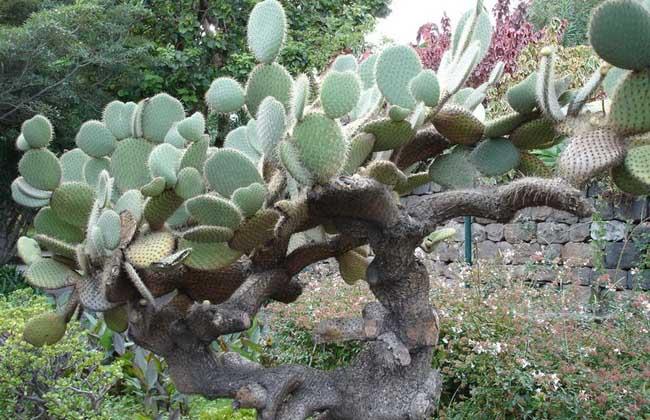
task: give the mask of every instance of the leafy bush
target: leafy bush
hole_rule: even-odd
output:
[[[23,341],[22,332],[26,319],[45,310],[51,305],[45,296],[37,295],[31,288],[19,289],[8,296],[0,296],[0,418],[32,418],[46,414],[51,418],[76,418],[99,419],[130,418],[138,409],[139,401],[131,395],[115,395],[115,386],[124,378],[120,362],[105,366],[102,353],[89,346],[87,335],[78,324],[70,324],[65,340],[56,345],[36,348]]]
[[[16,266],[9,265],[5,265],[0,267],[0,295],[7,295],[18,289],[28,287],[27,283],[25,283],[23,275],[17,268]]]
[[[542,28],[550,24],[553,19],[567,20],[566,30],[563,37],[563,46],[573,46],[587,43],[588,39],[587,33],[589,20],[592,10],[605,0],[533,0],[529,7],[529,20],[534,24],[536,28]]]

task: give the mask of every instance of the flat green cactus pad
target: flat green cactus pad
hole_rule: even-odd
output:
[[[357,168],[365,162],[372,152],[374,147],[375,139],[374,135],[366,132],[357,135],[352,140],[351,139],[346,162],[344,166],[343,173],[350,175],[356,172]]]
[[[44,235],[39,235],[34,236],[39,245],[48,250],[55,256],[61,256],[67,258],[74,261],[77,255],[76,247],[72,244]]]
[[[27,193],[23,187],[27,184],[21,176],[12,182],[10,187],[11,191],[12,199],[17,203],[22,206],[33,208],[37,208],[45,206],[49,203],[49,198],[39,198]],[[34,187],[29,186],[30,189]]]
[[[422,101],[426,105],[433,108],[438,102],[440,94],[440,86],[435,72],[429,69],[425,69],[419,73],[416,77],[411,80],[410,85],[410,90],[413,97],[418,101]]]
[[[48,119],[41,115],[37,115],[23,122],[21,129],[21,133],[24,140],[32,149],[47,147],[51,141],[53,136],[53,129],[52,125]]]
[[[51,345],[56,343],[62,339],[65,334],[66,328],[66,323],[63,316],[54,312],[47,312],[38,315],[29,320],[25,327],[23,334],[23,339],[29,343],[37,347],[41,347],[44,345]]]
[[[136,138],[129,138],[119,142],[117,147],[111,157],[110,173],[115,178],[115,182],[119,190],[122,192],[133,189],[138,189],[150,182],[152,178],[149,171],[147,164],[149,156],[156,145],[144,139]]]
[[[259,62],[264,63],[269,63],[275,60],[280,51],[284,41],[287,22],[284,10],[281,4],[275,0],[264,0],[256,5],[251,12],[248,22],[247,31],[247,38],[249,47]]]
[[[274,229],[280,216],[277,211],[269,209],[265,209],[258,212],[252,217],[246,220],[239,226],[229,244],[231,248],[245,253],[249,253],[255,248],[263,244],[274,237]]]
[[[489,138],[494,138],[508,135],[521,125],[530,119],[528,116],[515,112],[507,114],[486,122],[484,135]]]
[[[198,141],[191,144],[185,151],[182,157],[180,164],[180,168],[183,169],[188,167],[192,167],[196,169],[201,173],[207,156],[207,152],[209,145],[208,139],[202,139]]]
[[[147,184],[142,187],[140,191],[144,196],[149,197],[155,197],[162,194],[166,187],[166,183],[165,178],[161,177],[155,177]]]
[[[139,190],[128,190],[119,197],[115,204],[114,209],[119,215],[124,211],[129,211],[136,221],[140,220],[142,216],[144,208],[144,198],[142,194]]]
[[[177,181],[177,174],[180,168],[180,164],[183,152],[170,144],[164,143],[155,147],[149,156],[148,165],[150,172],[153,178],[160,177],[164,178],[167,187],[173,187]]]
[[[76,145],[87,154],[92,157],[98,158],[109,155],[113,152],[117,144],[117,141],[110,130],[100,121],[92,120],[83,123],[80,128],[76,136]]]
[[[172,190],[166,190],[154,197],[152,197],[146,202],[144,210],[144,216],[152,230],[157,230],[161,229],[168,218],[182,205],[184,200]]]
[[[211,226],[201,225],[189,229],[182,234],[182,238],[186,240],[202,243],[207,242],[220,243],[228,241],[232,238],[234,233],[232,229],[221,226]]]
[[[113,331],[120,333],[125,331],[128,327],[128,313],[125,305],[106,310],[103,314],[105,323],[107,327]]]
[[[356,105],[359,100],[361,91],[360,82],[357,75],[350,71],[341,72],[332,70],[328,72],[323,81],[320,92],[321,105],[326,115],[331,118],[339,118],[349,113]]]
[[[457,146],[449,153],[436,157],[429,167],[429,175],[432,181],[446,188],[450,189],[469,188],[474,186],[479,175],[479,173],[469,159],[470,151],[466,148],[461,146]]]
[[[187,167],[178,172],[178,181],[175,187],[175,192],[185,200],[192,198],[203,193],[204,191],[204,181],[200,172],[196,169],[192,167]]]
[[[262,177],[253,163],[242,153],[233,149],[218,149],[206,162],[204,166],[203,172],[211,188],[220,194],[225,197],[230,197],[236,189],[247,186],[253,183],[263,183]]]
[[[346,158],[347,146],[341,127],[338,123],[322,114],[313,113],[306,116],[294,129],[292,143],[297,151],[300,162],[312,175],[317,182],[325,182],[340,173]]]
[[[437,245],[444,241],[454,237],[457,231],[453,228],[444,228],[435,231],[428,235],[422,242],[421,247],[425,252],[430,253],[435,249]]]
[[[309,185],[313,182],[311,173],[304,167],[300,161],[296,148],[288,141],[283,141],[278,146],[279,155],[282,165],[293,178],[298,182],[304,185]]]
[[[540,118],[523,124],[514,130],[509,137],[510,141],[517,147],[524,150],[539,149],[547,148],[554,145],[559,135],[555,129],[555,125],[551,120],[544,118]]]
[[[372,88],[375,84],[376,80],[376,75],[375,71],[376,63],[378,57],[377,53],[368,57],[358,65],[358,73],[363,85],[363,90]]]
[[[646,185],[650,185],[650,145],[647,145],[634,148],[629,150],[625,159],[625,165],[626,169],[633,178]]]
[[[268,97],[263,100],[258,109],[257,118],[257,135],[261,144],[262,151],[267,158],[272,159],[276,156],[275,151],[277,144],[281,141],[284,136],[286,128],[286,120],[285,109],[281,103],[272,97]]]
[[[293,90],[294,90],[293,99],[293,114],[296,120],[300,121],[303,117],[304,111],[309,99],[310,93],[310,87],[309,80],[307,76],[302,74],[295,79]]]
[[[25,278],[28,283],[34,287],[49,290],[54,290],[73,285],[77,282],[80,277],[79,274],[69,268],[65,265],[51,258],[42,258],[31,265],[25,273]]]
[[[469,157],[470,162],[485,176],[496,176],[504,174],[518,166],[520,161],[520,153],[510,140],[503,138],[496,138],[494,139],[488,139],[479,143],[477,147],[472,151]]]
[[[159,93],[148,100],[144,106],[141,116],[142,132],[145,138],[155,143],[160,143],[164,142],[165,136],[174,123],[182,120],[186,117],[183,106],[179,100],[165,93]]]
[[[194,142],[201,140],[204,134],[205,128],[205,119],[203,115],[199,112],[195,112],[195,113],[179,122],[176,126],[176,128],[180,135],[184,137],[186,140]]]
[[[124,103],[120,101],[112,101],[104,108],[102,116],[102,121],[116,139],[121,140],[132,136],[132,124],[133,114],[137,105],[133,102]]]
[[[617,131],[622,134],[635,134],[650,131],[650,68],[639,72],[631,72],[617,87],[611,105],[610,112],[608,116],[608,125]]]
[[[242,216],[237,207],[228,200],[212,195],[201,195],[189,200],[186,204],[187,209],[194,220],[203,225],[221,226],[236,229],[242,220]]]
[[[357,71],[357,65],[356,58],[351,54],[346,54],[335,57],[336,58],[332,64],[331,69],[338,72],[344,72],[348,71],[355,72]]]
[[[158,261],[172,254],[175,249],[176,241],[174,237],[170,232],[164,231],[158,231],[139,236],[135,241],[131,243],[125,251],[126,258],[135,268],[147,268],[153,263]]]
[[[62,169],[58,159],[52,152],[46,149],[35,149],[28,150],[20,160],[18,166],[19,173],[24,177],[25,181],[35,188],[52,191],[59,185],[62,175]]]
[[[625,163],[624,163],[611,169],[611,176],[613,181],[618,188],[627,193],[637,195],[650,195],[650,184],[648,184],[641,182],[630,173]]]
[[[97,186],[99,175],[104,171],[109,171],[110,167],[110,159],[107,157],[102,157],[100,158],[89,158],[84,167],[84,179],[86,183],[93,187]]]
[[[38,243],[33,239],[26,236],[23,236],[18,239],[16,246],[18,255],[26,265],[30,265],[34,263],[42,258],[42,254],[41,249]]]
[[[537,73],[531,73],[530,75],[520,82],[509,88],[506,93],[506,97],[507,101],[514,111],[520,114],[530,114],[537,106],[536,86],[537,82]]]
[[[536,156],[532,154],[525,151],[520,152],[520,163],[517,168],[523,175],[528,176],[541,177],[548,178],[552,176],[552,172],[550,168],[544,164],[544,162]]]
[[[205,102],[211,110],[221,113],[229,113],[238,111],[244,106],[245,100],[244,91],[241,85],[234,79],[226,77],[222,77],[214,80],[205,95]]]
[[[76,148],[62,154],[59,159],[62,169],[62,182],[76,181],[79,182],[85,182],[85,178],[83,172],[84,166],[90,158],[80,149]]]
[[[119,214],[111,209],[105,209],[100,216],[97,222],[97,225],[101,230],[103,238],[103,242],[108,250],[112,250],[116,249],[120,242],[120,230],[121,224]]]
[[[258,108],[264,98],[268,96],[272,96],[281,103],[282,103],[287,111],[290,109],[293,81],[290,75],[286,69],[277,63],[263,64],[256,66],[250,74],[246,87],[246,105],[249,113],[253,116],[257,116]]]
[[[254,183],[246,187],[239,188],[235,190],[232,196],[232,200],[240,210],[244,217],[249,217],[253,215],[263,206],[266,196],[266,189],[261,183]]]
[[[70,243],[79,243],[84,240],[85,234],[83,230],[78,226],[73,225],[66,222],[59,217],[57,215],[51,207],[43,207],[37,214],[34,220],[34,226],[36,233],[46,235]]]
[[[95,199],[95,190],[87,184],[76,182],[68,182],[60,185],[53,193],[51,200],[50,205],[56,216],[67,223],[81,228],[85,228]]]
[[[372,134],[375,140],[373,147],[373,152],[376,152],[395,149],[409,142],[415,134],[415,132],[408,121],[393,121],[389,119],[381,119],[368,123],[363,129],[364,132]]]
[[[483,137],[484,131],[484,124],[467,109],[456,105],[448,105],[438,112],[433,119],[433,123],[436,130],[453,144],[471,145],[476,143]]]
[[[225,243],[204,243],[185,240],[181,239],[179,242],[179,249],[192,249],[191,253],[183,262],[184,265],[199,270],[213,270],[226,267],[238,260],[242,253],[232,249]]]
[[[416,105],[416,101],[409,89],[409,85],[412,79],[416,77],[422,71],[422,65],[418,56],[413,48],[403,45],[396,45],[388,47],[382,51],[377,60],[375,71],[376,71],[376,83],[383,95],[389,103],[409,109],[413,109]]]

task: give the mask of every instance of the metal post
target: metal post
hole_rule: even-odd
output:
[[[465,256],[465,260],[468,265],[472,265],[472,216],[464,216],[464,234]]]

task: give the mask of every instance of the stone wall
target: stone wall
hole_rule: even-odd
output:
[[[607,274],[611,283],[619,289],[650,288],[650,269],[639,269],[650,240],[650,201],[645,198],[611,203],[598,198],[602,191],[591,187],[588,194],[598,210],[598,214],[593,218],[580,219],[573,215],[546,207],[531,208],[520,211],[510,223],[504,224],[481,218],[474,219],[472,234],[474,260],[495,264],[497,270],[518,279],[542,283],[551,282],[576,283],[587,286],[603,274]],[[457,231],[455,238],[442,244],[432,253],[424,256],[430,271],[452,279],[457,277],[464,260],[464,227],[462,218],[451,221],[446,227],[454,227]]]

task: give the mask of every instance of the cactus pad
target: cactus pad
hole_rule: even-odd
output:
[[[189,145],[185,151],[182,157],[180,164],[180,168],[183,169],[188,167],[192,167],[196,169],[200,172],[203,170],[204,163],[207,156],[207,152],[209,145],[208,139],[202,139]]]
[[[388,47],[382,51],[377,60],[375,71],[376,71],[376,82],[382,94],[389,103],[409,109],[413,109],[416,105],[416,101],[409,89],[409,85],[412,79],[416,77],[422,70],[422,65],[418,56],[413,48],[403,45],[396,45]]]
[[[149,156],[148,164],[152,177],[161,177],[165,179],[166,185],[168,187],[173,187],[177,181],[177,173],[180,168],[180,163],[183,152],[170,144],[164,143],[155,147]]]
[[[56,343],[62,339],[65,334],[66,328],[66,323],[63,316],[54,312],[45,312],[30,319],[25,326],[23,334],[23,339],[34,346],[41,347],[44,345],[51,345]]]
[[[54,290],[73,285],[80,279],[80,275],[63,264],[50,258],[42,258],[32,264],[25,273],[25,278],[28,283],[34,287],[49,290]]]
[[[16,246],[18,255],[26,265],[30,265],[34,263],[42,258],[41,248],[35,240],[26,236],[23,236],[18,239]]]
[[[285,109],[283,105],[273,97],[267,97],[261,103],[258,109],[257,118],[257,135],[261,144],[262,151],[266,157],[273,158],[275,155],[275,150],[277,145],[282,139],[285,133],[286,125]]]
[[[422,242],[421,247],[425,252],[429,253],[433,252],[438,244],[448,239],[453,238],[456,234],[456,229],[452,228],[444,228],[435,231],[427,236]]]
[[[165,93],[159,93],[148,100],[144,106],[141,117],[142,131],[143,135],[146,139],[156,143],[160,143],[164,142],[165,136],[174,123],[183,120],[185,117],[183,106],[177,99]]]
[[[347,156],[347,159],[343,169],[343,173],[350,175],[356,172],[357,168],[365,162],[372,152],[374,147],[375,139],[374,135],[367,133],[360,133],[351,140]]]
[[[405,121],[396,122],[389,119],[381,119],[368,123],[363,129],[364,132],[372,134],[375,139],[373,151],[376,152],[395,149],[409,142],[414,137],[415,133],[409,122]]]
[[[173,190],[165,190],[159,195],[150,198],[146,203],[144,209],[144,216],[152,230],[158,230],[162,228],[165,222],[183,203],[183,199],[176,194]]]
[[[226,136],[223,147],[225,148],[238,150],[250,159],[255,164],[261,157],[257,150],[249,143],[248,136],[248,126],[241,126],[231,131]]]
[[[527,78],[511,87],[507,90],[506,95],[507,101],[512,108],[514,110],[520,114],[530,114],[537,106],[536,88],[537,82],[537,73],[531,73]]]
[[[222,77],[214,80],[205,95],[205,102],[211,110],[221,113],[228,113],[235,112],[241,109],[245,102],[244,90],[240,84],[234,79],[226,77]]]
[[[43,190],[53,190],[59,185],[62,175],[62,169],[58,159],[51,151],[44,149],[34,149],[26,152],[19,162],[18,167],[19,173],[24,177],[25,181],[34,187]]]
[[[231,239],[234,233],[232,229],[221,226],[207,226],[201,225],[189,229],[182,233],[182,238],[186,240],[203,243],[204,242],[211,242],[218,243],[225,242]]]
[[[247,31],[247,38],[249,47],[259,62],[264,63],[268,63],[273,62],[279,53],[285,38],[286,26],[286,18],[284,10],[280,3],[275,0],[264,0],[256,5],[251,12],[248,22]]]
[[[342,72],[333,70],[327,73],[323,81],[320,91],[320,99],[323,110],[327,116],[334,119],[339,118],[349,113],[356,105],[359,100],[361,91],[360,86],[360,82],[355,73],[348,71]]]
[[[50,251],[53,255],[60,256],[67,258],[71,260],[75,260],[77,254],[76,247],[69,243],[44,235],[38,235],[34,236],[39,245]]]
[[[625,159],[625,168],[634,179],[650,187],[650,145],[647,145],[633,148],[629,150]]]
[[[188,117],[177,123],[176,128],[180,135],[182,136],[187,140],[193,142],[201,140],[205,130],[205,118],[200,112],[196,112],[189,117]]]
[[[558,159],[558,174],[574,185],[580,186],[597,174],[618,165],[623,162],[626,153],[623,140],[614,132],[608,129],[598,129],[572,138],[567,146]]]
[[[607,62],[619,68],[639,70],[650,67],[650,53],[647,48],[650,43],[650,9],[637,0],[613,0],[602,3],[593,13],[589,27],[589,35],[590,43],[598,55]]]
[[[479,174],[469,160],[470,152],[465,148],[461,146],[457,146],[449,153],[438,156],[429,167],[429,175],[432,181],[446,188],[452,189],[473,187]]]
[[[48,119],[41,115],[37,115],[23,122],[21,129],[21,133],[25,142],[29,145],[30,148],[40,148],[47,147],[51,142],[53,135],[53,129],[52,125]]]
[[[285,110],[289,111],[292,91],[293,80],[285,68],[275,62],[271,64],[263,64],[256,66],[250,74],[246,87],[246,105],[249,113],[253,116],[257,116],[258,108],[264,98],[270,95],[284,105]]]
[[[95,193],[94,189],[85,183],[72,182],[68,182],[60,185],[53,193],[50,203],[51,208],[60,219],[70,224],[81,228],[85,228],[95,199]]]
[[[229,201],[222,198],[211,195],[201,195],[189,200],[186,204],[187,209],[194,220],[203,225],[223,226],[233,229],[237,228],[242,220],[242,216],[238,208]]]
[[[299,159],[297,150],[292,144],[286,141],[280,143],[278,148],[280,160],[283,166],[295,180],[304,185],[310,185],[312,182],[312,176],[302,164]]]
[[[650,184],[646,184],[640,181],[629,172],[624,161],[624,163],[611,169],[611,176],[613,181],[618,188],[627,193],[637,195],[650,195]]]
[[[373,178],[386,185],[393,186],[398,185],[396,184],[406,182],[407,178],[405,174],[392,162],[385,160],[374,160],[364,169],[363,173],[368,176]]]
[[[77,134],[75,139],[77,146],[87,154],[92,157],[98,158],[109,155],[113,152],[117,144],[116,139],[111,132],[101,121],[91,120],[82,124]]]
[[[518,148],[526,150],[547,148],[553,145],[558,137],[558,133],[556,132],[554,123],[550,120],[545,118],[540,118],[523,124],[513,131],[509,137],[511,142]]]
[[[113,210],[107,209],[102,212],[97,222],[97,225],[101,230],[103,238],[103,242],[107,249],[112,250],[116,249],[120,241],[120,216]]]
[[[360,280],[365,280],[367,268],[370,262],[368,258],[355,250],[352,250],[336,258],[339,265],[339,269],[342,279],[349,284],[353,284]]]
[[[181,149],[185,148],[186,144],[186,140],[178,131],[177,127],[179,123],[175,123],[170,129],[165,136],[164,143],[170,144],[175,147]]]
[[[143,186],[140,190],[143,196],[150,197],[154,197],[162,194],[165,189],[166,185],[166,180],[162,177],[157,177],[152,179],[149,183]]]
[[[11,185],[11,191],[12,199],[17,203],[22,206],[33,208],[37,208],[45,206],[49,203],[49,198],[36,198],[32,196],[25,193],[23,189],[20,188],[20,181],[24,181],[21,177],[13,181]]]
[[[496,176],[504,174],[518,166],[520,162],[520,153],[510,140],[501,138],[483,140],[471,153],[469,157],[470,162],[485,176]]]
[[[351,54],[346,54],[344,55],[337,56],[333,63],[332,62],[331,70],[338,72],[348,72],[346,71],[357,72],[357,65],[356,58]]]
[[[102,116],[102,121],[116,139],[120,140],[132,136],[132,124],[133,114],[135,110],[136,104],[132,102],[124,103],[120,101],[112,101],[104,108]]]
[[[610,111],[608,118],[608,125],[617,131],[622,134],[635,134],[650,131],[650,68],[640,72],[632,72],[618,85],[612,100]]]
[[[292,105],[294,118],[299,121],[303,118],[304,110],[307,105],[309,99],[310,93],[310,87],[309,80],[306,75],[302,74],[295,79],[293,90],[294,90],[293,97],[293,103]]]
[[[185,200],[192,198],[203,193],[204,191],[204,181],[200,172],[196,169],[192,167],[188,167],[181,170],[178,174],[178,181],[175,187],[175,193]]]
[[[280,216],[276,210],[266,209],[256,213],[253,217],[244,221],[235,232],[235,233],[229,244],[231,248],[246,253],[248,253],[258,246],[266,242],[274,237],[274,229]]]
[[[119,215],[124,211],[128,211],[133,216],[136,221],[140,220],[142,216],[144,205],[144,200],[143,196],[140,191],[136,190],[129,190],[122,194],[115,204],[114,209]]]
[[[17,188],[23,194],[31,198],[39,200],[47,200],[51,197],[52,193],[51,191],[41,190],[32,186],[28,183],[27,183],[23,177],[18,177],[12,182]]]
[[[179,242],[179,249],[192,249],[191,253],[183,262],[184,265],[199,270],[213,270],[226,267],[236,261],[242,255],[241,252],[232,249],[225,243],[202,243],[181,239]]]
[[[379,55],[375,54],[368,57],[358,65],[358,73],[362,83],[363,89],[368,89],[372,88],[375,84],[376,80],[376,76],[375,69],[378,56]]]
[[[501,137],[509,134],[521,125],[529,120],[528,116],[513,112],[515,113],[510,113],[489,121],[485,125],[485,131],[484,135],[489,138]]]
[[[175,249],[175,238],[170,232],[163,231],[146,234],[138,237],[135,241],[131,243],[125,252],[127,260],[136,268],[145,268],[167,256],[171,255]]]
[[[244,154],[236,150],[230,149],[218,149],[206,162],[204,168],[204,174],[211,188],[220,194],[225,197],[230,197],[235,190],[241,187],[245,187],[253,183],[263,183],[262,178],[255,166]]]
[[[67,182],[72,181],[85,182],[85,178],[83,172],[84,166],[89,159],[89,157],[80,149],[76,148],[62,154],[59,159],[62,169],[62,178],[61,182]]]
[[[453,144],[472,145],[479,141],[482,137],[484,133],[484,124],[474,116],[472,112],[460,106],[454,105],[450,105],[445,107],[436,114],[433,119],[433,123],[436,130]]]
[[[292,142],[298,154],[301,163],[312,175],[317,182],[324,182],[339,174],[346,159],[347,146],[340,124],[322,114],[312,113],[307,116],[294,128]]]
[[[435,72],[429,69],[425,69],[419,73],[416,77],[411,80],[409,88],[412,95],[417,101],[422,101],[426,106],[433,107],[438,104],[440,93],[440,86],[437,78]]]
[[[68,223],[63,220],[56,214],[52,208],[48,207],[43,207],[39,211],[34,219],[34,226],[36,233],[46,235],[70,243],[79,243],[83,241],[85,236],[84,231],[79,227]]]
[[[249,217],[253,215],[263,206],[266,196],[266,189],[262,184],[254,183],[246,187],[239,188],[233,192],[232,200],[242,213],[244,217]]]
[[[545,165],[543,161],[536,156],[523,150],[520,154],[520,163],[517,168],[523,175],[528,176],[541,177],[548,178],[552,176],[552,172],[549,167]]]
[[[129,138],[119,142],[117,147],[111,157],[110,173],[115,179],[116,185],[121,192],[133,189],[139,189],[152,180],[147,164],[149,156],[155,145],[143,139],[137,138]]]
[[[121,333],[125,331],[128,327],[128,314],[126,306],[122,305],[108,310],[103,313],[104,320],[108,328],[115,332]]]

